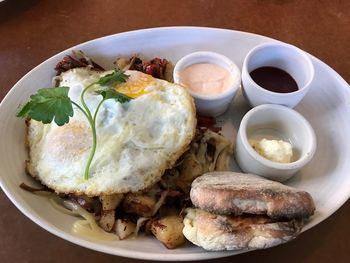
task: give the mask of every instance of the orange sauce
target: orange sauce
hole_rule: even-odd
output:
[[[199,95],[216,95],[220,94],[224,92],[229,88],[232,83],[232,78],[230,75],[229,71],[222,67],[215,64],[205,63],[200,63],[198,64],[194,64],[189,66],[179,73],[180,83],[186,87],[191,91]]]

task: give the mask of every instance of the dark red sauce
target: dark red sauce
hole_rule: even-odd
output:
[[[260,67],[249,73],[254,82],[255,82],[260,86],[270,91],[280,93],[288,93],[293,92],[298,90],[298,86],[296,82],[292,76],[283,70],[273,67]]]

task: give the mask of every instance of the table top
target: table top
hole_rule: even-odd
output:
[[[322,60],[334,69],[349,83],[350,79],[350,53],[347,49],[350,38],[350,1],[303,0],[239,1],[196,1],[176,0],[151,1],[105,0],[98,1],[88,0],[84,1],[72,0],[48,1],[26,0],[6,0],[0,4],[0,100],[22,76],[38,64],[60,51],[82,42],[107,35],[136,29],[166,26],[205,26],[232,29],[260,34],[296,45]],[[110,262],[115,261],[128,263],[141,261],[108,255],[83,248],[61,239],[45,231],[21,214],[1,191],[0,196],[1,213],[0,218],[0,262]],[[243,254],[227,258],[212,260],[214,262],[264,262],[350,262],[349,240],[350,228],[348,224],[350,212],[350,200],[335,213],[322,223],[300,235],[297,239],[277,247]]]

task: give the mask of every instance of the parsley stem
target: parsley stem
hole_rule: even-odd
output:
[[[104,103],[105,99],[104,99],[100,101],[97,107],[93,117],[93,122],[96,123],[97,114],[102,104]]]
[[[91,119],[89,119],[89,122],[91,126],[93,139],[92,142],[92,147],[90,151],[90,152],[86,165],[84,174],[84,178],[85,180],[89,179],[90,172],[90,168],[93,158],[94,157],[97,145],[97,137],[95,125],[94,121]]]
[[[89,118],[89,117],[85,111],[80,105],[75,102],[71,100],[71,103],[75,105],[87,118],[88,120]]]
[[[96,151],[97,143],[97,137],[95,125],[95,116],[93,118],[90,110],[86,104],[84,98],[85,92],[94,85],[97,83],[95,82],[86,87],[82,92],[80,96],[80,99],[86,114],[85,114],[90,124],[92,132],[92,145],[88,159],[86,165],[84,174],[84,178],[85,180],[89,179],[90,169],[91,164]],[[80,106],[79,108],[82,110]],[[94,115],[96,115],[96,111],[95,113]]]
[[[84,175],[84,179],[87,180],[89,177],[90,170],[90,166],[92,162],[96,150],[97,144],[97,136],[96,129],[95,124],[96,126],[96,120],[97,114],[101,106],[105,100],[104,99],[100,101],[95,111],[94,115],[92,119],[88,118],[92,129],[93,140],[92,147],[90,153],[85,169]]]
[[[84,98],[85,92],[94,85],[96,84],[95,82],[89,85],[85,88],[84,89],[81,94],[80,96],[80,100],[87,114],[92,121],[92,115],[90,110],[86,104]]]
[[[93,138],[92,143],[92,147],[86,164],[84,174],[84,178],[86,181],[89,177],[90,170],[90,166],[92,162],[96,150],[97,142],[97,136],[96,132],[95,121],[97,110],[96,111],[93,120],[87,113],[80,105],[73,101],[71,101],[72,103],[73,104],[85,115],[88,120],[92,130],[92,134]],[[102,100],[99,105],[100,106]]]

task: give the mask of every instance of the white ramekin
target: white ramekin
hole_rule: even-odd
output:
[[[207,96],[194,93],[193,91],[189,90],[190,94],[194,97],[197,111],[200,115],[209,116],[215,117],[225,112],[238,91],[240,87],[241,81],[241,74],[239,69],[236,64],[226,57],[220,54],[214,52],[204,51],[200,51],[198,52],[190,53],[179,60],[175,65],[173,74],[174,82],[182,85],[180,82],[179,73],[183,70],[191,65],[195,64],[204,63],[208,63],[215,64],[224,68],[229,71],[232,77],[232,85],[224,92],[220,94],[211,96]]]
[[[307,120],[300,114],[291,108],[279,105],[269,104],[264,104],[256,107],[250,110],[242,119],[237,136],[235,151],[235,158],[239,167],[245,172],[260,175],[272,180],[283,182],[288,179],[294,174],[308,163],[312,158],[316,149],[316,138],[313,129]],[[249,140],[251,136],[261,133],[265,135],[268,134],[275,139],[281,139],[292,144],[294,157],[292,163],[280,163],[269,160],[257,153],[250,144]]]
[[[287,106],[292,108],[300,102],[310,89],[312,81],[314,77],[314,69],[312,61],[306,53],[297,47],[283,43],[266,43],[257,46],[250,51],[245,58],[242,69],[242,85],[243,93],[251,106],[254,107],[263,104],[278,104]],[[249,73],[260,67],[275,67],[285,71],[291,75],[295,80],[299,88],[296,92],[284,93],[273,92],[263,88],[253,81]]]

